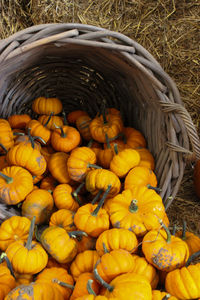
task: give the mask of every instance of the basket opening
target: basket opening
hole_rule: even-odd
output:
[[[165,141],[169,140],[170,132],[170,122],[168,115],[163,114],[159,105],[160,101],[157,90],[143,73],[136,67],[130,64],[119,52],[111,51],[99,48],[74,45],[51,44],[30,50],[24,53],[19,57],[14,57],[8,60],[2,67],[2,76],[4,76],[4,82],[0,94],[0,113],[1,117],[7,117],[14,113],[30,113],[32,101],[37,97],[45,95],[52,97],[57,96],[63,103],[64,109],[66,113],[76,109],[82,109],[87,111],[92,117],[98,112],[102,101],[106,101],[108,107],[113,107],[117,108],[121,111],[125,126],[132,126],[142,132],[146,139],[148,148],[152,153],[156,161],[156,173],[158,177],[159,185],[164,188],[162,195],[166,197],[170,195],[173,188],[173,183],[167,186],[166,178],[168,171],[172,172],[172,162],[169,154],[169,150],[165,145]],[[179,173],[174,174],[174,184],[175,186]]]

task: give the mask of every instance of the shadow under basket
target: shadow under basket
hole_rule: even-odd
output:
[[[142,132],[146,139],[148,148],[153,154],[156,164],[155,172],[158,179],[158,185],[162,190],[160,194],[167,209],[172,202],[179,188],[183,176],[186,159],[195,161],[200,158],[199,139],[189,114],[183,105],[177,88],[174,82],[163,70],[160,65],[147,50],[133,40],[122,34],[97,27],[86,25],[70,24],[48,24],[33,26],[17,33],[0,42],[0,116],[6,118],[13,113],[31,113],[31,103],[36,97],[43,96],[58,97],[62,102],[66,113],[78,109],[86,110],[93,118],[98,111],[103,100],[108,107],[115,107],[121,111],[125,126],[132,126]]]

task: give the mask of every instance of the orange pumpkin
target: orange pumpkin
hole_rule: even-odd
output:
[[[49,225],[52,226],[58,226],[63,228],[67,231],[72,231],[76,230],[76,228],[74,222],[74,214],[76,214],[72,211],[67,209],[61,209],[55,212],[51,215]]]
[[[48,192],[53,192],[53,191],[57,185],[57,181],[51,176],[46,176],[48,177],[43,178],[40,184],[40,188],[43,189],[50,191]]]
[[[82,116],[88,116],[88,113],[82,110],[77,110],[70,112],[67,116],[67,121],[71,124],[75,124],[77,119]]]
[[[26,129],[30,129],[30,134],[33,136],[38,137],[38,136],[42,138],[45,143],[48,144],[50,143],[51,133],[51,131],[43,125],[37,120],[31,120],[27,125]]]
[[[59,184],[61,185],[57,185],[53,192],[53,196],[55,203],[56,207],[59,209],[66,209],[70,210],[75,211],[79,208],[79,205],[72,195],[73,189],[70,185],[66,184]]]
[[[150,151],[146,148],[136,148],[136,149],[140,156],[140,161],[139,166],[148,168],[149,169],[154,170],[155,168],[155,163],[154,158]]]
[[[69,152],[75,148],[80,144],[81,139],[80,134],[77,129],[76,129],[73,127],[65,125],[65,126],[60,127],[52,132],[51,139],[51,144],[53,148],[57,151],[65,152]]]
[[[0,119],[0,144],[2,144],[8,151],[14,144],[14,138],[12,130],[10,125],[8,121],[4,119]],[[0,148],[0,152],[2,152],[1,146]]]
[[[12,115],[8,117],[8,121],[12,129],[13,128],[20,129],[24,129],[29,121],[31,120],[31,117],[27,114],[18,114],[20,115],[15,114],[13,115]]]
[[[0,265],[0,300],[4,300],[6,295],[16,286],[15,280],[13,276],[11,275],[10,271],[6,266],[2,265]]]
[[[76,126],[81,135],[84,140],[89,141],[93,138],[92,137],[91,135],[89,126],[92,120],[89,116],[85,115],[78,117],[76,121]]]
[[[33,179],[31,174],[25,169],[21,167],[15,166],[10,166],[12,167],[7,167],[0,171],[0,195],[1,201],[6,204],[11,205],[17,204],[25,199],[25,198],[33,189]]]
[[[63,126],[63,121],[61,117],[52,115],[49,121],[49,116],[47,115],[40,115],[38,119],[39,122],[47,128],[47,129],[52,130],[56,129],[56,126]]]
[[[146,146],[146,141],[144,137],[141,132],[131,127],[126,127],[122,129],[124,130],[123,131],[125,142],[125,147],[136,149],[136,148],[141,147],[145,148]]]
[[[72,180],[71,179],[69,176],[69,175],[68,171],[66,167],[69,156],[69,155],[63,152],[56,152],[51,155],[48,162],[48,168],[52,176],[60,183],[68,183]]]
[[[153,290],[152,293],[152,300],[169,300],[167,299],[172,300],[178,300],[176,297],[172,296],[166,292],[163,292],[159,290]]]
[[[57,98],[49,98],[43,97],[39,97],[35,99],[32,104],[32,110],[38,114],[46,115],[50,115],[51,113],[55,114],[55,115],[60,113],[62,111],[63,105],[62,107],[62,102]]]

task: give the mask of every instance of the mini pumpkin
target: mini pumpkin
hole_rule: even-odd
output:
[[[128,127],[124,127],[123,129],[124,139],[125,147],[136,149],[136,148],[141,147],[145,148],[146,146],[146,141],[144,137],[141,132],[135,129],[136,128]]]
[[[57,151],[65,152],[69,152],[75,148],[80,144],[81,139],[80,134],[76,128],[69,126],[65,125],[61,127],[59,127],[52,132],[51,139],[51,144],[53,148]]]
[[[57,185],[53,192],[53,196],[55,203],[56,207],[59,209],[66,209],[70,210],[75,211],[79,208],[79,204],[77,202],[73,197],[72,194],[74,190],[70,185],[66,184],[61,184]]]
[[[81,135],[84,140],[89,141],[93,138],[92,137],[91,135],[89,126],[92,120],[89,116],[86,115],[84,116],[85,115],[81,116],[76,120],[76,126]]]
[[[6,250],[6,254],[12,265],[15,272],[20,273],[31,274],[35,274],[39,272],[44,269],[47,264],[48,260],[48,256],[46,252],[40,244],[32,240],[34,230],[35,218],[36,217],[34,217],[31,222],[30,230],[29,231],[29,235],[26,243],[23,241],[17,241],[10,244]]]
[[[11,128],[18,129],[22,129],[26,128],[27,123],[31,120],[31,117],[27,114],[14,114],[8,117],[8,119],[9,125],[10,123]]]
[[[155,168],[155,163],[154,158],[150,151],[146,148],[138,148],[134,149],[137,150],[137,151],[140,155],[140,161],[139,166],[148,168],[149,169],[154,170]]]
[[[62,103],[58,98],[53,98],[39,97],[35,99],[32,104],[32,110],[38,114],[46,115],[50,115],[51,113],[55,114],[55,115],[60,113],[61,112],[63,108]]]
[[[69,155],[63,152],[56,152],[51,155],[48,162],[48,167],[51,174],[59,183],[69,183],[71,179],[69,175],[68,171],[66,167],[69,156]]]
[[[14,138],[12,130],[10,125],[8,121],[4,119],[0,119],[0,144],[4,145],[4,146],[8,151],[14,144]],[[0,148],[0,152],[2,152],[1,146]]]
[[[0,197],[3,202],[4,203],[10,205],[18,204],[19,202],[23,201],[28,194],[33,190],[33,179],[31,174],[25,169],[21,167],[15,166],[10,166],[12,167],[7,167],[0,171]]]
[[[75,124],[77,119],[82,116],[88,116],[88,113],[82,110],[76,110],[74,111],[73,111],[69,113],[68,113],[67,117],[67,121],[71,124]]]
[[[32,119],[27,125],[27,130],[30,130],[30,134],[33,136],[42,138],[42,140],[46,143],[44,144],[49,144],[50,142],[51,135],[51,131],[46,127],[46,123],[45,125],[42,124],[37,120]],[[49,119],[51,117],[50,115]]]
[[[75,212],[72,211],[67,209],[61,209],[55,212],[51,215],[49,225],[52,226],[58,226],[63,228],[67,231],[72,231],[76,230],[76,228],[74,222],[74,216]]]
[[[152,300],[169,300],[167,299],[172,300],[179,300],[175,297],[170,295],[169,293],[158,290],[152,290]]]
[[[10,271],[6,266],[2,265],[0,265],[0,300],[4,300],[6,296],[16,285],[15,278],[11,275]]]
[[[38,121],[48,129],[51,130],[53,130],[60,126],[61,128],[64,124],[63,121],[61,117],[52,115],[50,119],[48,115],[40,115],[38,119]]]

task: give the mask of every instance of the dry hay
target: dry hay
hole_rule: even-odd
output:
[[[3,29],[7,26],[6,30],[1,36],[3,37],[25,27],[43,23],[64,22],[68,22],[89,24],[120,32],[135,40],[145,47],[160,63],[166,72],[175,80],[187,109],[190,113],[194,122],[200,134],[199,118],[200,98],[200,59],[199,55],[200,51],[199,47],[200,33],[200,5],[199,0],[134,0],[51,0],[37,0],[15,1],[2,0],[5,8],[7,3],[14,3],[17,8],[19,3],[27,3],[14,16],[18,16],[16,26],[13,27],[13,11],[8,9],[2,8],[4,18],[7,22],[3,21]],[[170,208],[168,212],[171,221],[175,222],[180,225],[183,216],[187,220],[188,228],[200,234],[200,224],[199,220],[200,212],[200,205],[198,200],[194,193],[192,176],[193,172],[191,166],[188,166],[181,186],[178,195]]]

